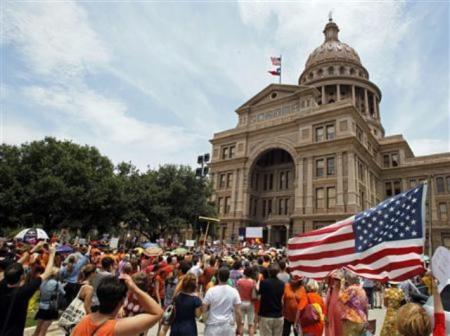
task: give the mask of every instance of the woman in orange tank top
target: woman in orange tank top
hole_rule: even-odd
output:
[[[99,285],[97,289],[97,294],[99,301],[99,311],[85,316],[77,325],[72,332],[72,336],[123,336],[142,333],[146,331],[154,325],[161,319],[163,312],[160,306],[146,293],[137,287],[129,275],[122,274],[120,280],[112,276],[104,278]],[[137,297],[144,312],[136,316],[124,318],[116,320],[117,315],[122,306],[127,294],[127,289]]]

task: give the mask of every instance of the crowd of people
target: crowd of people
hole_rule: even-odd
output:
[[[272,249],[193,249],[178,253],[163,249],[156,255],[141,248],[121,248],[114,250],[92,244],[71,246],[73,250],[57,252],[55,245],[42,242],[29,246],[13,240],[0,245],[0,306],[3,311],[0,315],[0,335],[10,336],[23,335],[30,308],[35,302],[38,308],[34,317],[36,324],[33,335],[40,336],[46,334],[51,324],[56,321],[65,334],[74,336],[145,335],[150,328],[157,326],[159,336],[198,336],[198,321],[203,322],[205,336],[255,335],[258,330],[260,336],[286,336],[290,335],[317,336],[350,336],[371,335],[375,328],[368,317],[368,309],[387,307],[386,317],[381,332],[381,336],[446,336],[444,311],[436,283],[429,275],[402,283],[383,284],[359,277],[349,271],[335,270],[322,282],[291,274],[285,253]],[[434,298],[434,325],[422,306],[411,302],[418,281],[428,284],[428,291]]]

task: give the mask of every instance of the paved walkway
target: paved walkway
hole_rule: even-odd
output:
[[[377,319],[377,331],[376,335],[380,334],[381,329],[384,319],[385,313],[385,309],[377,309],[369,311],[369,319]],[[47,335],[52,336],[64,336],[64,333],[59,329],[55,323],[54,323],[49,330]],[[200,336],[204,335],[204,323],[197,323],[198,328]],[[157,336],[157,326],[149,330],[147,336]],[[24,334],[26,336],[31,336],[35,328],[28,328]],[[260,335],[257,332],[256,335]]]

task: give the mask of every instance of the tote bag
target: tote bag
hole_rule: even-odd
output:
[[[64,329],[69,329],[78,323],[86,314],[84,306],[84,302],[79,298],[79,295],[84,286],[79,289],[80,290],[77,295],[70,304],[64,311],[58,321],[58,326]]]

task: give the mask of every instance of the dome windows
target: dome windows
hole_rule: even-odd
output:
[[[318,73],[319,76],[323,76],[323,69],[319,69],[317,73]]]
[[[334,75],[334,67],[330,66],[328,69],[328,74],[330,75]]]
[[[350,75],[355,75],[355,69],[354,68],[350,68]]]
[[[339,71],[340,75],[344,75],[345,73],[345,67],[343,66],[342,65],[339,69]]]

